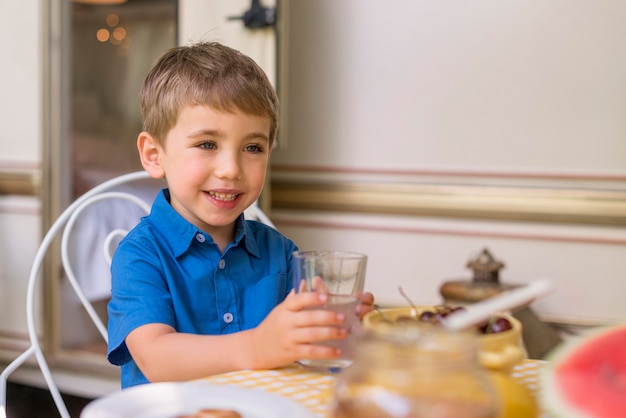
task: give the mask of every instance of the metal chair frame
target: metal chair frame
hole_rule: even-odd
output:
[[[77,296],[105,342],[108,342],[107,329],[80,287],[69,261],[69,237],[75,222],[82,211],[93,203],[108,199],[119,199],[128,201],[137,205],[149,214],[150,205],[138,197],[126,192],[107,191],[113,188],[134,181],[149,178],[148,173],[141,171],[123,175],[104,182],[82,195],[66,208],[51,226],[41,242],[35,256],[31,269],[28,281],[26,300],[26,314],[28,334],[30,343],[29,347],[6,367],[0,375],[0,418],[6,418],[6,397],[8,377],[31,357],[35,356],[38,365],[59,412],[62,418],[71,418],[67,407],[53,378],[38,337],[37,332],[35,315],[36,307],[36,296],[41,273],[42,264],[51,245],[61,232],[61,259],[68,280]],[[106,259],[110,261],[111,255],[110,243],[115,236],[123,235],[128,231],[114,230],[106,237],[104,250]]]
[[[105,342],[109,341],[106,327],[79,285],[70,262],[69,239],[75,223],[79,216],[86,208],[94,203],[109,199],[116,199],[125,200],[135,204],[148,214],[150,210],[150,205],[140,198],[128,192],[108,191],[118,186],[131,182],[150,178],[149,174],[143,170],[119,176],[104,182],[85,193],[68,206],[55,221],[45,235],[36,253],[29,276],[26,299],[26,311],[27,325],[30,344],[28,348],[8,365],[0,375],[0,418],[6,418],[6,394],[8,377],[28,359],[34,355],[58,410],[62,418],[71,418],[67,407],[55,382],[41,346],[37,333],[35,315],[36,305],[35,300],[41,273],[42,264],[51,245],[61,232],[61,261],[67,277],[75,293]],[[125,236],[128,231],[120,229],[115,229],[106,236],[104,243],[104,256],[110,265],[112,256],[111,244],[114,239]],[[273,223],[258,206],[256,202],[245,211],[246,218],[256,220],[274,227]]]

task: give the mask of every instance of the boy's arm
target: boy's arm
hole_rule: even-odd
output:
[[[295,293],[291,292],[284,301],[275,308],[257,328],[228,335],[201,335],[178,333],[170,325],[160,324],[147,324],[133,330],[126,338],[127,347],[139,367],[149,381],[177,381],[198,379],[209,375],[245,369],[273,368],[286,365],[302,358],[336,358],[340,353],[332,347],[316,345],[315,342],[331,339],[343,338],[346,331],[338,327],[345,319],[343,315],[320,309],[305,310],[305,308],[323,305],[328,296],[315,292]]]

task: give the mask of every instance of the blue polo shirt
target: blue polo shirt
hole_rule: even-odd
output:
[[[113,364],[121,366],[121,378],[122,388],[148,383],[127,349],[125,339],[132,330],[145,324],[158,323],[170,325],[179,332],[211,335],[228,334],[256,327],[276,305],[283,301],[292,288],[291,271],[291,253],[297,249],[295,244],[273,228],[261,223],[244,219],[243,214],[237,219],[234,239],[222,253],[211,237],[181,217],[170,205],[168,189],[164,189],[158,195],[149,214],[120,242],[112,260],[112,297],[108,307],[108,360]]]

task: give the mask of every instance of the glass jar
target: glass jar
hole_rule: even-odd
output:
[[[330,417],[338,418],[496,418],[498,411],[498,397],[485,371],[478,363],[478,343],[475,334],[462,332],[450,332],[437,327],[395,324],[377,331],[364,334],[358,342],[353,365],[339,375],[334,391]]]

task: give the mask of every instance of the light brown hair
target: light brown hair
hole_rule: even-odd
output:
[[[143,130],[149,132],[163,147],[166,134],[175,126],[180,111],[187,106],[207,105],[221,111],[231,112],[237,110],[244,113],[270,118],[270,145],[274,144],[278,123],[278,99],[275,91],[263,70],[249,57],[236,50],[216,42],[203,42],[195,44],[170,48],[158,61],[146,77],[140,92],[140,103],[143,120]]]

